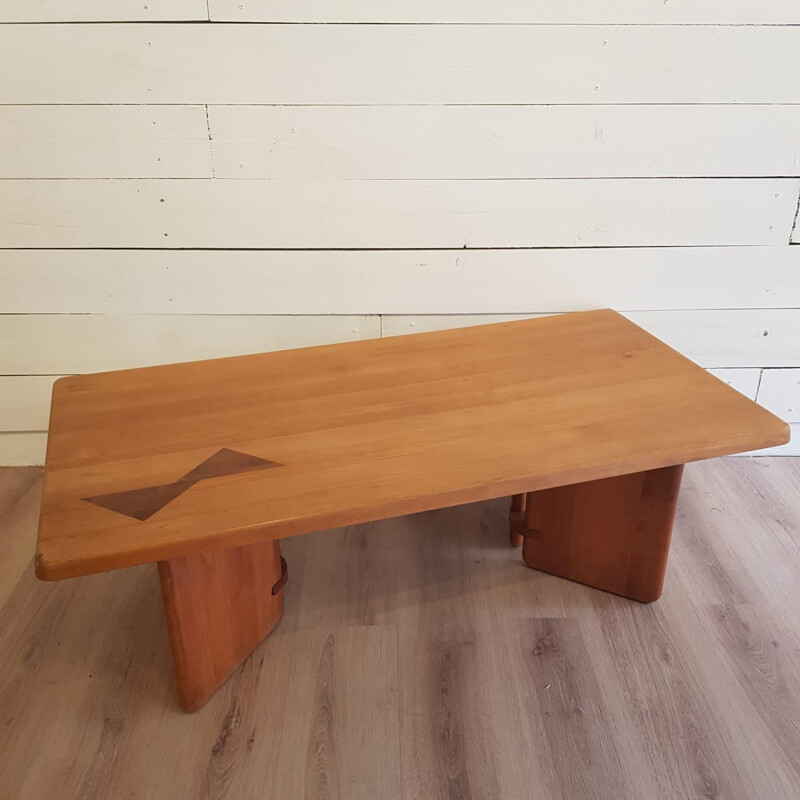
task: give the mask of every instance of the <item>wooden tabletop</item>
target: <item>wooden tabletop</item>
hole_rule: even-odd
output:
[[[789,426],[615,312],[602,310],[376,340],[64,378],[54,386],[36,564],[39,578],[53,580],[149,562],[223,546],[234,546],[418,511],[666,466],[786,443]]]

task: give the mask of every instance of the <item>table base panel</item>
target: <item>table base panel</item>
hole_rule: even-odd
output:
[[[523,538],[522,556],[526,566],[642,602],[652,602],[661,596],[683,465],[679,465],[528,493],[525,502],[524,523],[519,523],[516,497],[512,499],[511,523],[513,544],[515,534]]]
[[[242,547],[211,551],[159,562],[158,567],[181,707],[188,711],[198,710],[276,625],[283,615],[282,568],[278,541],[267,541]]]

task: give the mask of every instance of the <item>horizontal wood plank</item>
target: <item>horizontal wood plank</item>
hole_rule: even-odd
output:
[[[800,338],[800,309],[724,311],[720,310],[698,311],[673,311],[631,312],[625,315],[679,351],[707,367],[775,367],[796,366],[800,360],[800,349],[796,346]]]
[[[371,338],[380,336],[380,319],[376,316],[200,316],[9,315],[0,317],[0,339],[5,345],[0,351],[0,375],[54,375],[112,370],[291,348]]]
[[[51,394],[53,382],[60,376],[0,376],[0,432],[21,432],[42,431],[47,429]]]
[[[25,433],[0,433],[0,467],[43,465],[45,458],[47,436],[46,432]]]
[[[187,314],[431,314],[553,312],[608,307],[624,310],[777,308],[800,307],[800,248],[782,247],[724,247],[411,251],[303,251],[17,250],[4,253],[0,313]]]
[[[74,103],[351,104],[789,103],[800,103],[800,28],[791,26],[761,27],[676,26],[340,25],[268,25],[148,24],[134,23],[126,25],[17,25],[0,27],[0,74],[15,75],[0,86],[0,103]]]
[[[800,106],[677,106],[638,105],[632,106],[549,106],[337,107],[209,106],[215,176],[226,178],[497,178],[787,176],[800,175]]]
[[[799,179],[754,179],[474,181],[341,181],[307,180],[251,181],[229,180],[114,180],[0,181],[0,240],[4,247],[45,247],[318,248],[531,247],[784,244],[788,241],[800,187]]]
[[[744,367],[795,367],[800,365],[800,349],[796,346],[800,338],[800,309],[782,309],[784,310],[690,311],[681,310],[663,311],[625,312],[625,316],[683,354],[707,368]],[[480,324],[518,318],[514,315],[444,315],[382,316],[383,335],[388,336]]]
[[[764,370],[758,393],[758,402],[790,423],[800,423],[800,369],[781,369],[777,370]]]
[[[532,3],[522,3],[511,0],[489,3],[478,0],[411,0],[403,3],[387,4],[356,0],[332,3],[327,0],[308,0],[300,4],[294,0],[208,0],[212,20],[280,22],[425,23],[608,24],[786,24],[800,22],[800,13],[794,0],[767,0],[757,3],[746,0],[703,0],[666,2],[662,0],[609,0],[599,3],[594,0],[573,0],[567,3],[554,0]]]
[[[0,5],[0,23],[49,22],[162,21],[196,21],[209,19],[206,0],[114,0],[110,2],[106,0],[10,0]]]
[[[205,110],[203,106],[0,106],[0,178],[166,178],[211,177],[212,173]]]
[[[756,368],[734,368],[724,369],[710,369],[709,372],[725,382],[752,400],[756,400],[760,378],[762,374],[763,370]]]

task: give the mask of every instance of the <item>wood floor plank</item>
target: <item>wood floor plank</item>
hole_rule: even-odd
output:
[[[692,600],[696,603],[736,604],[774,602],[780,606],[800,606],[800,581],[796,570],[800,551],[800,528],[795,500],[800,494],[800,471],[796,466],[800,461],[793,459],[783,467],[777,459],[749,459],[725,459],[688,465],[679,505],[678,533],[672,549],[670,569],[680,572]]]
[[[610,681],[622,687],[626,722],[629,730],[637,731],[643,742],[644,755],[660,796],[667,796],[674,791],[676,796],[733,797],[734,788],[741,779],[726,741],[713,724],[714,710],[684,654],[677,647],[679,632],[656,606],[636,608],[631,607],[605,611],[601,620],[602,640],[614,644],[608,658],[597,662],[603,681]]]
[[[703,629],[721,648],[718,652],[738,684],[742,698],[757,717],[768,735],[770,750],[781,753],[787,770],[790,774],[789,789],[800,780],[800,696],[797,691],[800,679],[800,636],[785,625],[778,606],[728,605],[714,605],[700,610],[700,619]]]
[[[0,610],[13,589],[20,575],[31,560],[31,547],[35,547],[35,537],[42,487],[41,469],[36,468],[0,469]]]

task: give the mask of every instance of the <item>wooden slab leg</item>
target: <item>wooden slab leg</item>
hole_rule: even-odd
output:
[[[653,602],[661,595],[683,466],[680,465],[529,493],[526,502],[526,528],[523,545],[523,561],[530,567],[643,602]]]
[[[519,547],[523,541],[523,536],[520,532],[520,528],[524,525],[525,519],[526,495],[525,493],[512,496],[509,514],[510,543],[512,547]]]
[[[198,710],[280,620],[283,613],[283,585],[285,581],[285,563],[281,558],[278,540],[236,548],[210,551],[196,555],[175,558],[159,562],[159,573],[181,707],[188,711]]]

